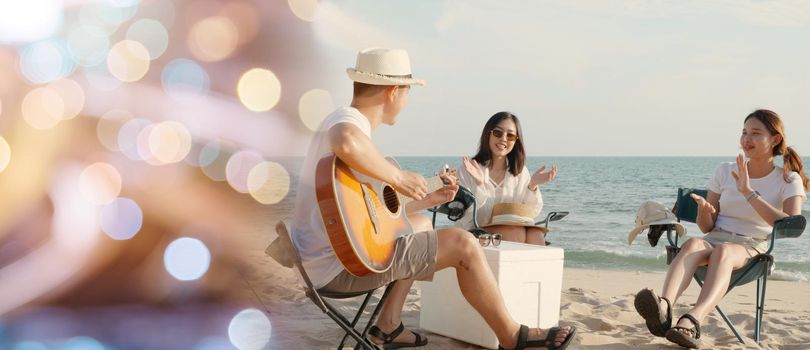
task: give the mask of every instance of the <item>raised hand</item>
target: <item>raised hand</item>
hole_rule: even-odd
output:
[[[716,208],[703,197],[693,193],[689,196],[694,199],[698,206],[699,216],[712,215],[716,213]]]
[[[484,185],[484,179],[483,170],[480,164],[474,159],[470,160],[466,155],[463,159],[463,165],[468,174],[469,174],[478,186]]]
[[[448,202],[454,199],[459,188],[459,184],[453,183],[451,184],[446,184],[441,188],[427,195],[427,198],[432,206],[437,206]]]
[[[551,181],[555,178],[558,171],[556,165],[552,166],[551,170],[546,171],[546,165],[544,165],[531,175],[529,187],[533,189],[537,186],[547,183]]]
[[[750,186],[750,180],[747,168],[748,161],[744,158],[743,154],[739,154],[736,160],[738,171],[736,172],[732,171],[732,175],[736,182],[736,186],[739,192],[745,196],[748,196],[753,190]]]
[[[392,185],[396,191],[404,195],[417,200],[424,199],[427,194],[427,184],[424,178],[419,174],[402,170],[400,173],[400,178],[398,183]]]
[[[441,171],[435,174],[441,178],[444,184],[458,184],[458,174],[456,169],[452,169],[447,165],[445,164]]]

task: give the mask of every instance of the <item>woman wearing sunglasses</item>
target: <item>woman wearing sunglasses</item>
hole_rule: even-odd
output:
[[[536,217],[540,212],[544,203],[538,186],[552,181],[557,173],[556,165],[547,171],[545,166],[532,173],[525,166],[525,150],[519,119],[511,112],[498,112],[489,119],[483,129],[477,154],[471,159],[463,157],[463,166],[459,174],[460,185],[470,189],[476,196],[478,224],[483,227],[489,219],[496,204],[503,203],[518,203],[534,208],[531,218]],[[541,245],[545,245],[544,232],[542,228],[531,225],[496,225],[487,227],[487,231],[500,233],[502,240]],[[474,226],[470,209],[459,222],[461,226],[468,229]]]

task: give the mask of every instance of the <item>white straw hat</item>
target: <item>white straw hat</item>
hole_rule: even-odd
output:
[[[373,85],[425,85],[425,80],[415,79],[412,76],[409,57],[406,51],[399,49],[377,48],[367,48],[358,53],[356,65],[354,68],[347,68],[347,73],[350,79],[357,82]]]
[[[630,232],[628,236],[628,245],[630,245],[637,235],[647,228],[652,225],[659,225],[674,224],[678,236],[683,236],[686,232],[685,228],[677,219],[675,215],[662,204],[654,201],[646,201],[641,205],[637,211],[635,222],[635,226]]]
[[[520,203],[499,203],[494,205],[490,220],[481,227],[486,227],[498,225],[532,227],[540,229],[544,233],[548,232],[548,228],[541,226],[535,224],[534,218],[535,208],[529,205]]]

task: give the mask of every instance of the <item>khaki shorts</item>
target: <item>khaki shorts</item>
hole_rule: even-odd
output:
[[[428,281],[432,280],[436,268],[437,254],[437,231],[426,231],[405,236],[398,238],[396,253],[391,266],[386,272],[358,277],[344,270],[330,282],[318,290],[332,292],[361,292],[375,289],[397,280],[410,279]]]
[[[709,243],[713,248],[723,243],[735,243],[751,249],[746,249],[751,257],[752,255],[751,248],[759,254],[766,252],[768,248],[769,242],[768,240],[758,239],[752,237],[726,231],[721,228],[716,228],[704,236],[703,239]]]

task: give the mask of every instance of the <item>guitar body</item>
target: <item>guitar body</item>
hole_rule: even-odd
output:
[[[333,154],[329,154],[317,163],[315,178],[316,194],[324,226],[335,254],[346,270],[356,276],[362,276],[374,273],[382,273],[389,269],[396,252],[396,241],[398,237],[412,233],[403,204],[395,190],[390,185],[355,172]],[[388,158],[396,166],[394,159]]]

